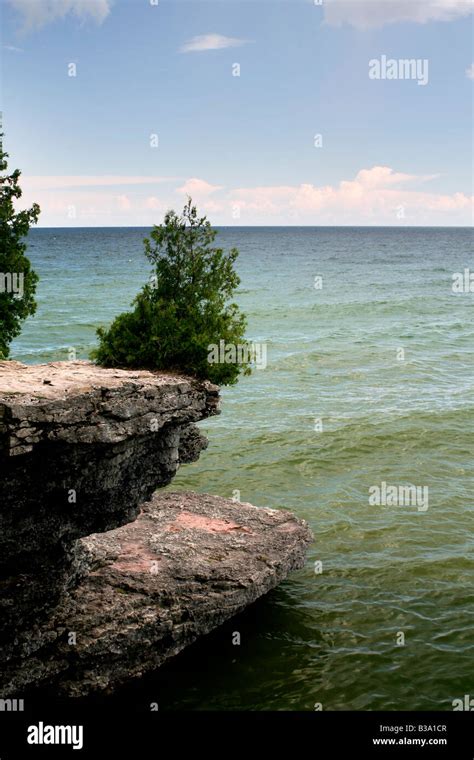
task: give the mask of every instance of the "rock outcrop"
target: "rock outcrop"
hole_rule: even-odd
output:
[[[168,493],[152,496],[156,489],[170,483],[180,463],[195,461],[207,442],[194,423],[219,412],[219,389],[212,384],[172,374],[104,369],[87,362],[65,362],[29,367],[13,362],[0,363],[0,696],[15,694],[33,686],[54,683],[59,692],[76,695],[109,688],[153,668],[269,590],[304,562],[304,551],[311,537],[307,526],[289,513],[259,508],[205,495]]]
[[[159,666],[163,661],[247,606],[275,586],[293,570],[302,566],[310,534],[306,525],[288,512],[265,509],[212,496],[189,493],[167,493],[153,497],[135,522],[104,534],[96,534],[80,541],[90,570],[48,621],[37,628],[29,644],[28,659],[8,665],[4,671],[4,688],[10,694],[47,680],[55,684],[58,693],[73,696],[82,696],[91,692],[109,689]],[[45,642],[36,651],[37,641]]]
[[[193,423],[218,412],[218,388],[212,384],[174,375],[104,369],[87,362],[61,362],[45,365],[27,366],[12,362],[0,362],[0,641],[3,645],[15,634],[55,606],[60,596],[77,581],[83,569],[77,557],[76,539],[96,532],[111,530],[136,518],[141,504],[158,488],[171,482],[181,461],[194,461],[207,443]]]

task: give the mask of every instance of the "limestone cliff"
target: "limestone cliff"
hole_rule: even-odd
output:
[[[260,596],[302,563],[310,535],[306,525],[288,513],[259,509],[204,495],[180,494],[153,495],[156,489],[170,483],[180,463],[195,461],[208,443],[194,423],[219,413],[219,389],[211,384],[173,374],[104,369],[87,362],[64,362],[28,367],[15,362],[0,362],[0,696],[52,681],[60,691],[74,695],[110,687],[150,669]],[[72,630],[76,644],[67,643]]]

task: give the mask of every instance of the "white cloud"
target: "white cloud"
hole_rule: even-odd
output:
[[[327,23],[338,26],[343,24],[347,24],[363,29],[378,27],[388,24],[403,22],[425,23],[431,21],[449,21],[466,16],[473,12],[473,5],[472,0],[325,0],[323,6],[325,10],[325,19]]]
[[[182,187],[177,188],[177,191],[183,194],[189,195],[193,198],[204,197],[208,197],[210,194],[222,189],[222,186],[217,185],[213,185],[203,180],[196,178],[191,178],[186,181]]]
[[[114,0],[8,0],[11,6],[22,16],[24,29],[28,31],[41,28],[47,24],[65,17],[69,14],[73,14],[82,21],[90,19],[99,24],[103,22],[110,12]]]
[[[3,48],[4,49],[10,52],[21,53],[25,52],[24,51],[23,49],[15,46],[9,45],[4,45]]]
[[[465,71],[467,78],[474,80],[474,61]]]
[[[380,188],[394,186],[404,184],[411,182],[424,182],[436,179],[438,175],[413,175],[393,171],[390,167],[380,166],[375,166],[370,169],[366,169],[360,170],[356,176],[355,181],[367,188]]]
[[[166,211],[168,207],[163,201],[158,198],[154,196],[151,196],[145,199],[145,208],[149,210],[158,211]]]
[[[165,182],[172,180],[171,178],[156,176],[135,176],[109,175],[97,176],[77,175],[65,176],[61,175],[57,176],[44,176],[22,175],[22,183],[25,188],[31,191],[40,190],[72,189],[86,187],[102,187],[136,185],[147,185]]]
[[[205,35],[195,36],[180,48],[180,52],[198,52],[212,50],[222,49],[241,46],[247,43],[249,41],[242,39],[229,37],[217,34],[207,34]]]
[[[118,206],[121,211],[127,211],[131,210],[132,206],[132,204],[128,196],[124,194],[120,195],[116,198]]]

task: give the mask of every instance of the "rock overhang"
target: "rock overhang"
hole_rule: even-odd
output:
[[[14,362],[0,362],[0,647],[0,696],[55,682],[58,692],[76,696],[112,688],[155,667],[256,600],[304,564],[305,551],[312,537],[307,525],[289,512],[270,510],[199,493],[156,494],[156,489],[170,483],[180,463],[194,462],[208,443],[195,423],[219,413],[219,388],[209,382],[170,373],[101,368],[86,360],[29,366]],[[68,630],[78,634],[74,645],[64,639]]]

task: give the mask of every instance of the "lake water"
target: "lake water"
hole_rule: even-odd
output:
[[[236,300],[249,318],[248,338],[267,345],[268,366],[223,392],[222,415],[201,424],[211,443],[199,462],[183,467],[170,488],[214,493],[267,507],[291,509],[310,523],[316,537],[306,567],[238,618],[210,635],[123,695],[133,693],[137,704],[158,700],[161,709],[312,710],[317,702],[326,710],[452,709],[452,700],[474,692],[473,434],[474,430],[474,293],[452,293],[453,273],[474,270],[470,229],[323,228],[225,228],[219,232],[219,244],[239,247],[238,268],[242,281]],[[72,348],[84,359],[95,342],[95,329],[126,309],[150,272],[141,244],[147,229],[36,229],[30,235],[30,257],[39,274],[38,311],[13,346],[12,358],[32,363],[69,358]],[[415,504],[400,496],[392,505],[370,503],[369,495],[384,482],[389,486],[417,485],[420,498]],[[232,646],[232,632],[241,632],[241,646]]]

